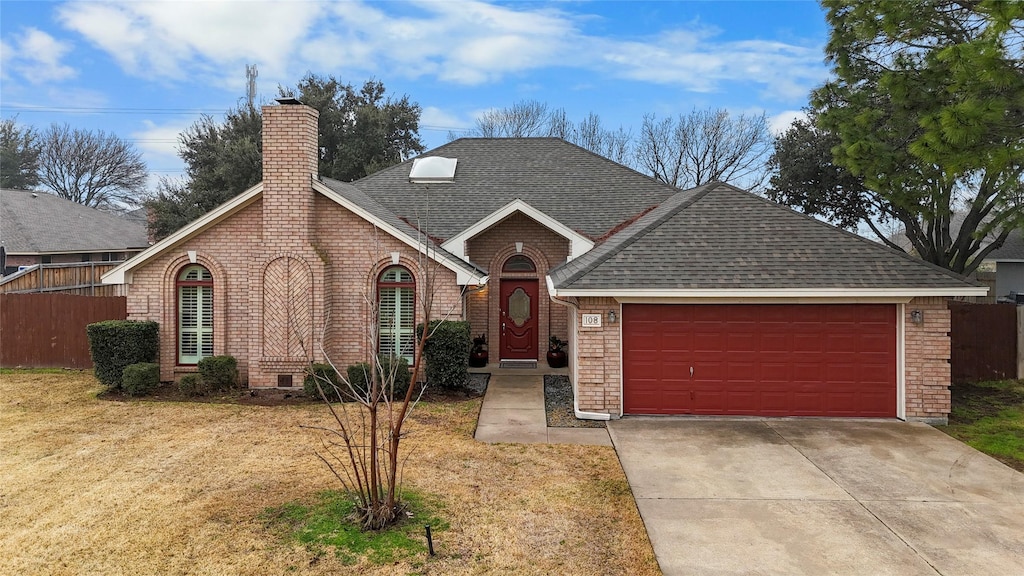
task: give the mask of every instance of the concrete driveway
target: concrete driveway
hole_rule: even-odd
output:
[[[1024,575],[1024,475],[926,425],[884,421],[628,418],[609,423],[609,430],[664,575],[832,574],[869,575]]]

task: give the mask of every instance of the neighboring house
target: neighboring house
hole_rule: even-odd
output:
[[[1024,231],[1018,230],[1009,235],[1002,246],[990,253],[987,259],[995,263],[996,269],[996,277],[995,294],[997,298],[1009,300],[1011,294],[1016,295],[1015,301],[1021,302],[1024,297]]]
[[[369,301],[380,304],[379,346],[383,350],[408,356],[419,312],[412,301],[434,277],[436,313],[468,320],[474,334],[489,334],[491,364],[528,364],[544,360],[549,335],[567,338],[578,416],[613,419],[628,413],[854,416],[943,421],[950,409],[949,322],[946,297],[984,295],[986,289],[954,274],[718,182],[682,192],[558,139],[461,139],[351,184],[317,177],[317,111],[287,99],[263,110],[264,181],[110,272],[103,280],[128,283],[129,316],[161,324],[161,376],[166,381],[195,370],[200,357],[233,354],[249,387],[299,386],[309,360],[321,361],[324,349],[338,366],[364,361],[372,346]]]
[[[983,281],[993,288],[992,293],[988,294],[988,298],[980,299],[989,302],[1008,301],[1011,294],[1024,294],[1024,230],[1014,230],[1005,240],[1003,246],[989,253],[984,259],[978,269],[977,273],[971,275]],[[888,237],[888,239],[912,255],[916,255],[913,245],[902,231]],[[964,220],[964,214],[960,212],[954,214],[950,222],[951,234],[958,234]],[[981,244],[983,248],[989,246],[997,234],[991,231]]]
[[[5,189],[0,191],[0,241],[6,257],[2,272],[5,276],[18,272],[19,268],[40,264],[53,264],[122,261],[138,253],[149,246],[145,223],[127,219],[116,214],[84,206],[49,193]]]

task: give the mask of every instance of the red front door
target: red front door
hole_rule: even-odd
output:
[[[513,279],[509,280],[501,279],[500,284],[500,340],[501,360],[537,360],[539,356],[538,347],[538,329],[537,310],[538,281],[534,279],[521,280]]]

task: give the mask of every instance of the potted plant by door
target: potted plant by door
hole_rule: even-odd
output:
[[[488,358],[487,340],[485,334],[482,334],[477,337],[473,338],[473,345],[470,353],[469,362],[469,366],[478,368],[487,366]]]
[[[567,366],[567,354],[564,349],[567,344],[567,342],[560,339],[556,336],[552,335],[549,340],[549,349],[547,353],[547,359],[548,365],[552,368],[562,368]]]

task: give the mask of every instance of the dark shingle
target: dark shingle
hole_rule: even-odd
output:
[[[1024,231],[1016,230],[1009,235],[1001,247],[991,252],[986,258],[987,260],[1000,261],[1012,261],[1019,260],[1024,261]]]
[[[558,138],[512,138],[490,139],[463,138],[427,152],[423,155],[458,158],[454,182],[426,184],[409,182],[410,160],[352,183],[394,214],[410,221],[419,222],[423,229],[442,241],[452,237],[517,198],[582,234],[591,238],[598,238],[622,223],[671,197],[675,189]]]
[[[149,244],[145,223],[78,204],[48,193],[6,189],[0,191],[0,241],[8,253],[19,254],[78,252],[120,251],[133,248],[146,248]]]
[[[429,246],[431,251],[443,256],[456,265],[462,267],[464,271],[472,275],[481,276],[485,274],[483,270],[458,258],[436,245],[430,238],[426,238],[417,228],[404,221],[388,210],[375,200],[351,184],[331,179],[324,178],[323,183],[334,192],[349,201],[365,210],[381,221],[390,225],[413,241],[419,243],[425,243]]]
[[[808,217],[731,186],[716,183],[679,194],[587,254],[550,272],[556,287],[576,289],[628,289],[633,288],[676,289],[921,288],[971,287],[975,285],[955,274]]]

